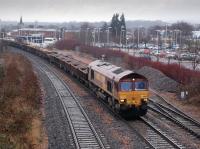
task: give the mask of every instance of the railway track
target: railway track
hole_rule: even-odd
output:
[[[48,79],[50,80],[56,91],[62,104],[67,118],[69,123],[74,142],[75,146],[75,148],[79,149],[84,148],[97,148],[106,149],[111,147],[108,144],[101,141],[106,139],[104,138],[103,138],[102,134],[98,134],[95,129],[84,110],[78,101],[76,97],[70,89],[65,83],[64,81],[60,79],[58,75],[45,64],[41,61],[38,64],[38,59],[33,60],[33,61],[37,68],[39,68],[43,73],[47,75]],[[34,59],[30,54],[26,55],[32,59]]]
[[[57,92],[64,108],[66,114],[69,121],[70,126],[73,136],[76,148],[111,148],[108,146],[104,145],[101,138],[96,132],[93,126],[89,120],[83,109],[81,107],[73,93],[72,93],[67,85],[60,79],[56,73],[49,69],[47,65],[42,65],[42,63],[40,63],[40,68],[48,77],[50,81],[51,81]],[[144,148],[176,148],[180,149],[181,148],[185,148],[180,144],[179,144],[174,140],[168,136],[163,132],[161,130],[145,117],[144,117],[139,120],[139,121],[130,122],[125,121],[130,127],[136,131],[139,136],[143,138],[148,145],[148,146]],[[135,125],[140,126],[139,131]],[[144,135],[143,131],[145,127],[146,132]],[[117,114],[113,112],[115,115]],[[132,125],[134,122],[134,126]],[[38,62],[37,65],[39,64]]]
[[[151,98],[151,100],[157,103],[164,105],[164,106],[169,108],[176,112],[177,114],[181,115],[186,118],[189,119],[194,123],[199,126],[200,126],[200,122],[197,121],[192,118],[180,110],[170,103],[163,97],[160,95],[155,91],[151,89],[152,92],[156,95],[154,99],[156,98],[156,100],[152,100]]]
[[[166,118],[172,121],[190,133],[197,138],[200,138],[200,123],[196,121],[190,117],[173,106],[163,99],[162,103],[156,102],[151,99],[150,100],[149,109],[162,115]]]
[[[178,142],[166,133],[162,131],[162,130],[149,120],[147,116],[143,116],[145,117],[140,117],[140,119],[132,122],[127,122],[132,128],[137,129],[137,131],[141,134],[143,138],[147,140],[152,147],[156,149],[167,149],[165,148],[174,149],[181,149],[186,148]]]
[[[171,137],[166,133],[164,132],[147,118],[147,116],[141,117],[137,120],[132,121],[128,121],[124,119],[119,115],[115,113],[112,108],[107,105],[104,100],[98,100],[100,103],[107,107],[107,108],[111,113],[117,117],[127,125],[133,130],[137,133],[137,135],[141,137],[145,141],[148,146],[144,147],[147,149],[147,148],[162,149],[183,149],[185,148],[182,144]],[[145,133],[144,131],[145,129]]]
[[[199,124],[194,122],[193,120],[188,118],[183,115],[182,115],[171,109],[170,108],[158,103],[156,103],[152,101],[149,103],[152,103],[148,106],[149,108],[149,109],[160,114],[166,118],[170,120],[178,125],[193,135],[198,138],[200,138],[200,126]]]
[[[184,147],[176,142],[176,141],[169,137],[152,123],[145,118],[141,118],[141,121],[146,124],[147,128],[148,126],[147,131],[148,135],[146,136],[142,135],[142,133],[140,132],[138,133],[142,136],[149,146],[145,148],[151,148],[160,149],[162,148],[167,149],[165,148],[172,149],[180,149],[184,148]],[[98,148],[97,146],[88,146],[94,148],[92,147]],[[132,127],[132,129],[136,129],[130,125],[128,125]],[[80,118],[75,117],[78,119]],[[139,124],[138,126],[140,126]],[[87,133],[86,135],[88,135]]]

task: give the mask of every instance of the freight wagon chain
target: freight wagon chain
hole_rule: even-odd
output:
[[[77,149],[82,148],[102,148],[100,149],[111,148],[108,146],[105,147],[102,141],[101,142],[101,137],[98,135],[94,127],[90,121],[87,115],[78,101],[75,96],[66,84],[59,78],[57,74],[46,65],[42,63],[38,63],[37,62],[36,67],[40,67],[40,70],[46,74],[54,87],[59,97],[62,104],[68,120],[74,140],[75,145]],[[37,59],[35,62],[33,61],[35,63],[36,63]]]
[[[55,65],[66,72],[68,72],[75,77],[80,80],[87,85],[100,97],[105,100],[107,100],[109,105],[119,113],[126,117],[137,117],[145,115],[147,112],[147,104],[149,95],[148,86],[148,80],[143,76],[135,72],[121,68],[110,63],[100,60],[96,60],[88,64],[84,65],[77,60],[69,56],[60,54],[50,51],[29,46],[22,43],[6,41],[8,45],[19,48],[34,54],[41,57],[45,59],[50,63]]]

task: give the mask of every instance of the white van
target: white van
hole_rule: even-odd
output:
[[[56,38],[44,38],[43,47],[45,47],[55,44],[57,40]]]

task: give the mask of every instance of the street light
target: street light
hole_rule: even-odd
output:
[[[156,30],[157,34],[157,49],[158,47],[157,52],[159,49],[159,43],[158,34],[160,31],[161,30]]]
[[[101,28],[98,28],[98,43],[100,46],[100,36]]]
[[[139,50],[139,46],[140,38],[139,28],[139,26],[137,29],[138,33],[137,31],[138,35],[137,33],[138,37],[137,47]]]
[[[158,34],[160,31],[161,30],[156,30],[157,34],[157,47],[158,45],[157,49],[158,47],[157,52],[157,63],[159,60],[159,43]]]
[[[168,28],[166,27],[168,27],[166,23],[165,37],[165,50],[167,47],[167,39],[168,35],[167,32]]]
[[[0,33],[1,31],[2,25],[1,27],[2,23],[1,25],[2,22],[0,18]]]
[[[98,28],[94,28],[94,33],[93,31],[94,35],[94,41],[93,46],[95,46],[96,40],[96,30],[98,30]]]
[[[107,32],[108,30],[107,35],[107,43],[109,46],[109,29],[113,28],[112,27],[108,27],[108,28]]]
[[[179,47],[181,48],[182,47],[181,43],[182,45],[182,31],[180,29],[180,41],[179,45],[180,43]]]
[[[87,46],[88,42],[88,38],[87,40],[88,36],[88,30],[91,28],[87,28],[86,31],[85,43]]]
[[[120,48],[122,43],[121,42],[122,29],[122,28],[126,28],[123,26],[121,26],[120,35]],[[124,29],[123,31],[125,31]]]
[[[175,44],[177,47],[177,33],[180,31],[178,30],[174,30],[175,32]]]
[[[134,45],[134,30],[132,30],[132,45]]]
[[[2,36],[2,29],[1,31],[2,27],[1,25],[3,24],[1,24],[2,22],[0,18],[0,39]]]

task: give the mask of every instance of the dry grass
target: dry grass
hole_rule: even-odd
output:
[[[3,72],[3,76],[0,80],[0,135],[0,148],[21,148],[19,149],[28,148],[38,148],[37,146],[43,143],[43,137],[42,139],[44,133],[42,125],[42,120],[41,122],[42,116],[40,110],[41,91],[38,83],[37,78],[33,71],[31,63],[24,57],[18,54],[5,53],[2,57],[5,61],[4,71]]]

